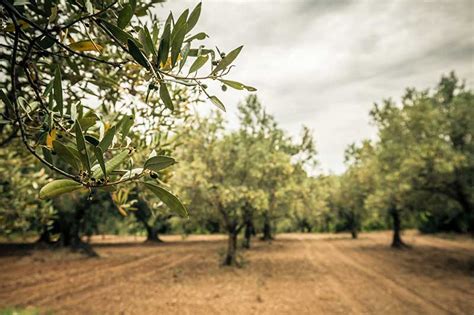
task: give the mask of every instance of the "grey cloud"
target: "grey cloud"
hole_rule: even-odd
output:
[[[297,135],[303,122],[315,131],[322,169],[340,172],[344,170],[343,159],[344,148],[349,144],[375,135],[375,130],[369,123],[368,113],[373,103],[389,97],[398,100],[406,87],[427,88],[435,85],[441,74],[454,70],[472,86],[474,79],[474,1],[469,0],[403,1],[347,1],[343,0],[311,1],[296,0],[278,1],[214,1],[204,0],[202,20],[195,29],[207,31],[212,37],[205,43],[213,46],[217,43],[227,50],[243,43],[245,47],[237,62],[237,67],[231,72],[231,78],[256,86],[260,97],[268,109],[291,134]],[[228,91],[221,97],[230,109],[229,118],[235,126],[235,104],[246,96],[238,92]],[[195,1],[173,1],[164,6],[179,10],[195,5]]]

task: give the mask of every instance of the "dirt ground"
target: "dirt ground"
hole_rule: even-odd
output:
[[[185,240],[175,236],[163,237],[167,242],[159,245],[146,245],[133,238],[118,238],[94,239],[94,246],[101,258],[89,258],[46,250],[34,251],[26,244],[22,248],[6,244],[0,245],[0,309],[8,306],[33,307],[56,314],[299,314],[474,314],[474,241],[468,238],[448,238],[418,235],[414,232],[405,234],[405,241],[412,245],[411,249],[401,251],[389,249],[390,232],[361,234],[360,240],[352,240],[345,234],[292,234],[280,235],[273,243],[254,242],[254,248],[243,253],[244,265],[241,269],[220,267],[218,263],[226,245],[223,236],[192,236]]]

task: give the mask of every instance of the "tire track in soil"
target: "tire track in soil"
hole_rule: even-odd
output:
[[[87,264],[91,262],[87,260],[81,269],[76,266],[81,262],[77,260],[72,263],[65,266],[61,266],[57,269],[52,268],[45,273],[47,274],[41,274],[41,276],[32,283],[28,283],[27,285],[21,284],[21,289],[15,289],[13,293],[16,296],[29,296],[31,292],[36,293],[39,291],[53,289],[55,288],[57,284],[64,282],[78,275],[86,273],[92,270],[103,270],[120,266],[134,261],[133,257],[126,261],[118,261],[111,265],[106,263],[108,262],[102,258],[98,258],[97,263],[91,266]],[[69,267],[73,268],[74,271],[68,272]],[[44,268],[39,267],[40,271],[43,272]],[[16,283],[11,286],[18,286]],[[50,280],[47,278],[54,278]],[[144,258],[149,256],[145,256]]]
[[[370,264],[373,268],[369,269],[360,262],[360,258],[355,258],[355,255],[351,255],[351,259],[349,257],[333,244],[327,243],[329,247],[331,247],[335,257],[346,264],[351,269],[359,271],[359,273],[363,275],[374,282],[378,282],[382,286],[390,289],[392,293],[398,296],[403,303],[407,303],[423,308],[417,313],[430,314],[440,314],[440,312],[446,314],[456,314],[439,303],[430,299],[407,287],[403,284],[393,278],[389,277],[389,273],[383,273],[374,269],[377,263]]]
[[[392,258],[379,252],[373,252],[369,255],[363,252],[358,251],[354,251],[351,247],[350,251],[351,251],[357,256],[363,256],[362,260],[366,259],[373,260],[376,258],[383,261],[387,264],[389,265],[393,265],[393,260],[390,259]],[[455,290],[462,294],[472,295],[472,290],[466,289],[462,287],[460,287],[455,283],[451,283],[449,287],[450,289]],[[403,266],[403,268],[404,268],[409,271],[409,269],[410,265],[414,262],[410,262]],[[420,245],[418,241],[416,245]],[[438,249],[442,250],[442,246]],[[426,245],[431,246],[433,245],[430,245],[426,244]],[[437,246],[433,248],[438,248]],[[446,285],[446,283],[443,284]]]
[[[357,299],[354,296],[351,292],[347,292],[347,287],[341,284],[344,283],[344,279],[341,279],[335,271],[331,269],[330,263],[332,263],[327,261],[328,258],[332,258],[325,254],[321,255],[317,254],[316,259],[313,253],[318,253],[318,250],[311,250],[311,243],[316,241],[310,241],[298,238],[298,240],[304,245],[305,249],[305,255],[314,267],[322,267],[324,274],[335,280],[334,282],[330,280],[325,282],[329,285],[329,289],[334,293],[334,296],[338,296],[342,302],[345,309],[345,313],[350,310],[350,313],[359,314],[365,314],[369,313],[366,307]]]
[[[470,239],[469,241],[457,242],[452,240],[440,238],[441,237],[433,237],[425,235],[421,235],[423,236],[418,237],[414,243],[414,246],[421,243],[422,244],[433,247],[437,248],[446,249],[446,248],[462,250],[472,250],[473,248],[474,243]]]
[[[69,281],[69,277],[65,276],[52,283],[47,282],[44,286],[40,285],[35,287],[29,287],[35,293],[41,292],[39,297],[33,297],[25,301],[21,301],[21,305],[32,305],[43,304],[46,302],[57,299],[80,289],[85,286],[89,287],[91,282],[102,281],[114,272],[123,272],[140,265],[159,256],[164,253],[155,253],[129,261],[120,262],[112,266],[106,264],[98,270],[91,270],[85,275],[78,278],[74,278],[74,281]],[[47,288],[51,287],[56,290],[53,293],[49,292],[48,297],[44,297],[42,290],[38,291],[38,287]],[[71,286],[71,282],[74,286],[73,290],[68,290]],[[63,283],[62,287],[57,285]],[[24,296],[25,292],[21,295]],[[80,284],[76,282],[81,282]]]
[[[177,266],[192,259],[195,255],[193,254],[189,254],[177,260],[173,260],[165,263],[159,267],[153,267],[147,272],[141,272],[138,270],[134,269],[132,274],[129,270],[114,276],[111,281],[101,282],[103,281],[86,286],[72,292],[65,292],[59,297],[55,297],[55,299],[62,298],[67,296],[71,296],[73,297],[63,301],[60,307],[52,310],[56,311],[66,311],[68,308],[73,310],[75,305],[83,303],[85,300],[89,300],[93,297],[99,297],[100,299],[102,292],[105,295],[111,292],[121,292],[115,288],[111,290],[113,286],[127,285],[132,277],[134,281],[146,279],[152,274]],[[142,261],[141,269],[145,268],[147,269],[151,268]],[[124,275],[128,275],[130,279],[125,279]],[[44,304],[44,300],[40,303]]]
[[[372,253],[369,255],[366,253],[359,252],[351,248],[350,250],[357,256],[362,256],[358,258],[359,263],[362,261],[369,260],[373,261],[376,259],[380,260],[384,262],[384,264],[373,264],[379,266],[384,266],[393,265],[393,261],[387,256],[380,253]],[[428,284],[439,284],[442,280],[442,286],[434,289],[444,290],[443,292],[447,289],[456,291],[460,294],[468,296],[473,296],[473,290],[464,288],[459,286],[460,283],[454,282],[450,282],[448,287],[446,280],[445,282],[441,279],[437,279],[436,281],[432,281]],[[421,295],[431,303],[435,304],[443,309],[443,310],[452,314],[458,312],[451,309],[447,309],[442,303],[433,298],[426,297],[425,295]],[[392,278],[392,280],[396,282],[400,285],[411,291],[415,294],[419,294],[416,289],[412,289],[408,287],[399,281]],[[463,313],[463,309],[459,309],[460,305],[456,305],[454,309],[460,310],[458,311]],[[414,263],[412,262],[405,266],[406,270],[410,271],[409,266]],[[385,274],[385,272],[379,268],[379,274]],[[445,248],[439,247],[440,250],[445,250]],[[474,314],[474,311],[470,311],[469,314]],[[447,275],[444,273],[443,277]]]
[[[40,270],[35,270],[35,272],[41,272],[41,276],[33,279],[30,277],[25,279],[25,278],[19,279],[26,281],[22,283],[17,283],[13,282],[9,285],[2,286],[1,289],[7,291],[11,290],[15,290],[15,293],[21,293],[24,291],[28,292],[33,286],[36,291],[38,287],[44,288],[53,287],[55,284],[63,281],[67,279],[83,273],[89,270],[104,267],[101,269],[110,268],[110,266],[103,266],[105,262],[102,258],[90,258],[93,259],[97,259],[97,263],[91,265],[84,265],[82,269],[75,266],[73,272],[67,269],[71,264],[67,264],[64,266],[59,266],[64,269],[55,269],[49,270],[44,273],[44,268],[39,267]],[[118,262],[111,267],[122,264],[124,262]],[[76,265],[78,261],[74,261],[74,265]],[[19,286],[22,287],[19,289],[15,289]],[[58,271],[63,271],[62,273],[58,273]],[[48,278],[53,278],[49,281]],[[45,280],[47,281],[45,284]]]

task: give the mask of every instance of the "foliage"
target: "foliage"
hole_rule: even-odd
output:
[[[218,113],[206,119],[196,119],[181,139],[184,144],[178,151],[179,160],[187,162],[178,164],[173,179],[174,185],[181,188],[181,194],[189,205],[191,214],[191,220],[200,220],[201,226],[209,222],[219,222],[220,230],[229,234],[230,243],[234,242],[229,248],[225,264],[235,264],[235,240],[242,229],[253,225],[253,221],[262,221],[269,224],[271,220],[284,215],[287,198],[285,192],[290,178],[300,176],[296,169],[305,174],[302,165],[313,158],[309,156],[314,152],[314,145],[307,135],[301,143],[296,143],[281,130],[272,116],[267,114],[261,104],[255,96],[251,95],[239,107],[239,117],[242,124],[238,131],[224,132],[224,121]]]
[[[40,196],[46,199],[84,187],[89,190],[115,190],[118,185],[133,182],[145,183],[146,175],[162,170],[144,161],[139,168],[134,163],[135,154],[148,146],[161,150],[159,129],[173,125],[170,121],[175,116],[183,118],[182,94],[201,92],[222,109],[223,105],[216,96],[207,94],[205,81],[216,81],[233,87],[237,85],[243,89],[255,90],[248,86],[223,79],[229,72],[242,47],[238,47],[227,54],[196,45],[206,34],[193,32],[202,10],[199,3],[192,11],[186,10],[177,18],[171,13],[163,24],[152,12],[153,4],[162,1],[55,1],[0,1],[4,12],[1,46],[3,57],[0,66],[8,74],[0,83],[2,121],[0,127],[2,147],[19,137],[28,151],[54,174],[65,178],[56,184],[50,183],[42,189]],[[159,193],[158,197],[182,215],[187,215],[179,202],[166,202],[175,196]],[[164,187],[154,188],[160,182],[148,179],[156,184],[143,184],[153,192],[164,191]],[[134,143],[132,134],[145,130],[144,136]],[[207,74],[197,74],[197,69],[203,67],[208,63]]]
[[[38,188],[46,182],[48,177],[44,170],[37,170],[34,159],[30,156],[26,156],[15,152],[10,152],[4,149],[0,149],[0,173],[3,175],[0,183],[0,234],[25,233],[31,231],[39,231],[43,225],[51,224],[51,220],[55,215],[55,211],[52,206],[51,201],[43,201],[38,199],[36,192]]]

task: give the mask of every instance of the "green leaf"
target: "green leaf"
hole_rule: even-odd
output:
[[[98,147],[94,147],[94,152],[101,169],[103,173],[105,178],[107,177],[106,167],[103,156],[103,153],[100,147],[96,146]]]
[[[86,130],[95,124],[97,120],[97,118],[90,116],[85,116],[83,117],[78,119],[81,123],[81,128],[83,125],[83,130]]]
[[[88,111],[87,113],[80,118],[78,119],[81,125],[82,130],[85,131],[94,125],[98,119],[97,115],[93,112],[92,111]]]
[[[238,90],[243,90],[245,87],[245,85],[239,82],[235,81],[219,79],[219,81],[220,81],[228,86]]]
[[[124,29],[129,23],[133,16],[133,12],[132,8],[130,4],[128,4],[123,7],[123,8],[118,14],[117,26],[122,29]]]
[[[132,13],[134,13],[137,5],[137,0],[130,0],[129,3],[132,9]]]
[[[88,153],[86,147],[84,136],[79,120],[76,120],[75,127],[74,125],[75,131],[76,141],[76,145],[79,152],[80,153],[82,162],[85,168],[88,170],[89,174],[91,173],[91,168]]]
[[[187,60],[190,49],[190,43],[187,43],[182,50],[181,54],[182,56],[182,58],[180,62],[179,69],[179,71],[180,73]]]
[[[253,92],[257,91],[257,89],[253,87],[245,85],[239,82],[230,80],[219,79],[221,82],[228,86],[238,90],[242,90],[245,89],[251,92]]]
[[[37,42],[37,43],[42,49],[46,50],[53,46],[55,44],[55,40],[53,38],[46,36],[44,36],[44,37]]]
[[[67,163],[74,169],[78,171],[82,169],[81,160],[77,158],[77,157],[75,153],[74,154],[71,147],[65,145],[58,141],[53,141],[53,148],[56,153],[57,153],[58,157],[62,159],[63,161]]]
[[[172,67],[174,67],[177,61],[183,43],[187,28],[187,24],[185,22],[179,29],[173,38],[171,46],[171,57]]]
[[[165,204],[174,212],[178,214],[182,217],[187,218],[189,217],[188,213],[186,209],[179,199],[174,195],[165,189],[157,185],[149,183],[143,182],[146,188],[147,188],[152,192]]]
[[[159,34],[159,28],[157,23],[155,23],[156,24],[153,24],[152,34],[152,38],[154,45],[157,42]]]
[[[105,163],[105,167],[108,173],[110,174],[126,160],[129,156],[129,150],[124,150]],[[92,169],[92,177],[96,179],[102,178],[104,175],[104,173],[101,166],[99,165],[95,165]]]
[[[62,194],[74,191],[84,187],[79,183],[70,179],[58,179],[60,180],[55,180],[49,183],[42,187],[39,193],[39,198],[45,200],[43,199],[48,199],[56,197]]]
[[[144,51],[147,56],[151,54],[156,57],[157,53],[150,34],[148,29],[145,27],[141,29],[140,30],[139,35],[140,41],[143,46]]]
[[[120,122],[121,128],[122,141],[126,138],[129,133],[130,130],[134,123],[134,117],[132,116],[127,115],[123,117],[121,123]]]
[[[169,24],[170,26],[173,23],[174,19],[172,12],[170,10],[170,12],[166,20],[165,25],[165,26]]]
[[[202,32],[199,33],[186,39],[185,42],[191,42],[191,41],[196,39],[197,40],[203,40],[208,37],[209,37],[206,33]]]
[[[191,31],[194,28],[198,21],[201,13],[201,9],[202,3],[199,3],[193,10],[191,13],[187,22],[188,26],[187,27],[187,32]]]
[[[212,73],[215,74],[220,71],[223,70],[233,63],[232,62],[236,59],[243,47],[244,46],[241,46],[233,50],[224,57],[219,63],[213,71]]]
[[[162,155],[158,155],[151,158],[146,161],[143,168],[148,169],[157,172],[170,166],[176,163],[175,159],[172,158],[167,156]]]
[[[197,71],[203,66],[205,65],[209,58],[209,55],[206,55],[202,56],[198,56],[197,58],[191,66],[189,71],[189,75],[190,74]]]
[[[171,28],[170,24],[166,24],[166,25],[163,32],[158,51],[158,64],[160,68],[162,63],[163,64],[167,64],[166,63],[168,57],[170,45],[170,40],[171,32],[170,28]]]
[[[135,60],[138,63],[147,69],[149,69],[149,63],[147,59],[143,54],[139,48],[133,40],[128,39],[127,43],[128,45],[129,52]]]
[[[171,110],[174,110],[173,102],[172,101],[166,85],[166,84],[161,82],[160,85],[160,97],[167,108]]]
[[[115,25],[112,24],[102,19],[101,18],[101,22],[108,31],[121,42],[124,43],[126,43],[129,39],[133,41],[133,37],[128,33],[124,31]]]
[[[106,152],[112,143],[116,132],[116,128],[117,127],[113,126],[106,131],[105,134],[103,138],[100,142],[98,146],[104,152]]]
[[[215,96],[210,96],[210,98],[209,98],[213,104],[217,106],[217,107],[225,112],[226,112],[226,110],[224,104]]]
[[[56,68],[55,73],[53,86],[54,90],[54,97],[57,107],[61,117],[63,114],[63,101],[62,86],[62,82],[60,66],[58,65]]]
[[[48,148],[44,147],[42,147],[42,151],[44,158],[48,163],[53,164],[53,160],[51,152]]]
[[[99,142],[100,141],[96,138],[90,135],[85,135],[85,140],[94,146],[98,146]]]
[[[179,31],[180,32],[182,27],[186,24],[188,13],[189,15],[189,11],[187,8],[180,16],[174,25],[174,27],[171,36],[172,42],[177,35]],[[185,35],[187,31],[187,25],[185,28]]]

